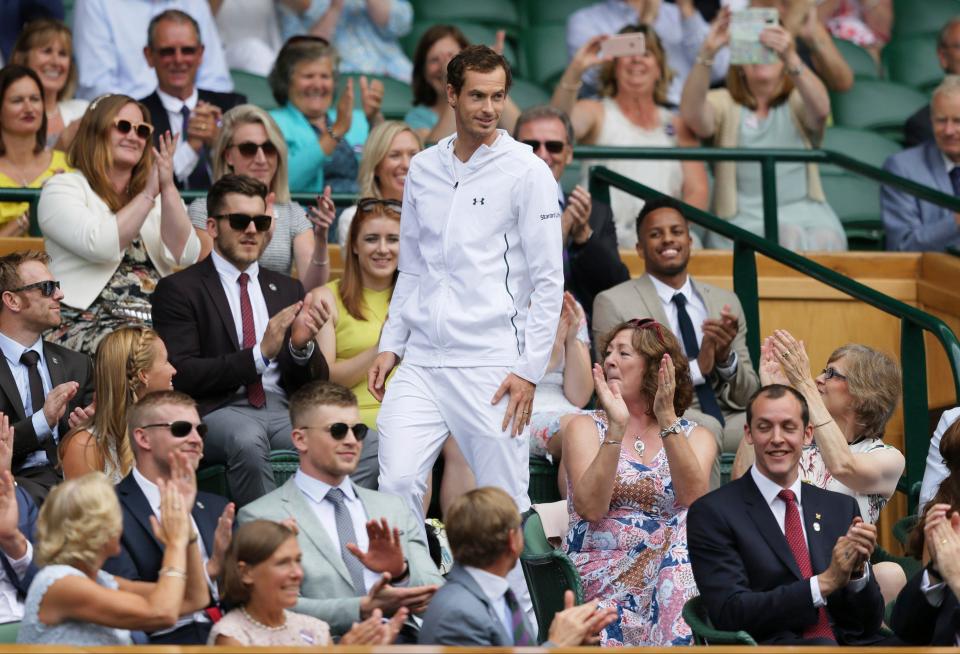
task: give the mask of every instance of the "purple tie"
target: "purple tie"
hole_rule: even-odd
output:
[[[523,611],[520,607],[515,595],[512,590],[508,588],[504,596],[510,614],[511,630],[511,634],[514,646],[534,646],[536,642],[528,631]]]

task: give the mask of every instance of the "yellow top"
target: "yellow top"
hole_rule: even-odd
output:
[[[368,316],[369,320],[358,320],[349,313],[343,303],[340,293],[340,280],[333,280],[326,285],[335,298],[338,314],[338,319],[335,327],[336,349],[336,361],[352,358],[378,344],[382,328],[386,320],[392,289],[377,291],[367,288],[363,288],[364,315]],[[376,421],[380,403],[369,393],[366,376],[351,389],[358,398],[361,421],[372,429],[376,429]]]
[[[63,152],[54,149],[49,166],[35,179],[25,186],[0,172],[0,188],[40,188],[46,180],[58,172],[68,172],[72,170],[67,164],[66,157]],[[29,210],[29,202],[0,202],[0,224],[4,224],[18,217]]]

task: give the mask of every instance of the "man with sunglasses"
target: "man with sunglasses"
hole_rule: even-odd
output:
[[[60,326],[60,305],[63,295],[58,281],[54,280],[47,266],[50,258],[42,252],[26,251],[0,257],[0,348],[4,356],[0,359],[0,411],[10,418],[15,430],[12,470],[19,484],[29,492],[38,505],[42,503],[50,489],[62,479],[57,469],[57,442],[70,428],[70,416],[75,413],[80,417],[93,398],[93,365],[89,356],[42,340],[42,333]]]
[[[369,427],[361,423],[356,396],[347,388],[331,382],[311,382],[292,395],[289,407],[293,442],[300,455],[300,468],[282,487],[240,510],[238,517],[240,524],[255,520],[296,521],[304,574],[296,610],[328,622],[333,635],[341,635],[379,608],[387,617],[404,607],[415,613],[423,611],[443,581],[427,550],[422,526],[401,498],[357,486],[349,477],[355,472]]]
[[[540,106],[525,110],[517,120],[514,137],[532,148],[534,153],[547,164],[557,183],[558,201],[562,211],[561,225],[564,247],[564,270],[565,286],[585,309],[589,321],[595,295],[629,279],[629,272],[620,258],[613,215],[609,205],[593,201],[588,191],[578,184],[567,198],[559,184],[565,169],[573,160],[574,128],[567,114],[562,110],[549,106]]]
[[[156,91],[140,100],[150,111],[154,125],[155,142],[169,130],[178,139],[173,161],[175,182],[180,189],[208,189],[212,182],[212,164],[209,154],[218,135],[222,114],[233,107],[246,102],[246,97],[236,93],[221,93],[196,87],[197,74],[204,55],[204,47],[201,41],[199,27],[193,16],[176,9],[169,9],[154,17],[149,24],[147,44],[142,51],[148,63],[156,72],[158,84]]]
[[[225,554],[232,535],[234,519],[234,505],[221,496],[196,490],[196,470],[203,455],[206,425],[201,422],[194,400],[182,393],[174,391],[161,391],[148,394],[131,407],[128,419],[128,431],[135,460],[134,469],[115,487],[123,514],[123,527],[120,553],[104,562],[103,570],[132,581],[156,582],[161,572],[163,548],[155,536],[150,517],[160,518],[160,481],[176,484],[190,509],[194,533],[198,537],[212,598],[218,598],[216,581],[222,571]],[[212,624],[211,617],[206,611],[182,616],[173,627],[148,634],[151,644],[205,644]]]
[[[232,496],[241,506],[276,488],[268,458],[271,449],[291,449],[290,424],[287,412],[287,396],[312,379],[327,379],[328,366],[313,339],[329,316],[328,307],[306,295],[300,281],[257,265],[267,244],[272,219],[266,203],[267,187],[249,176],[226,175],[214,184],[207,197],[208,214],[207,229],[215,244],[209,258],[161,280],[152,296],[154,327],[167,345],[170,362],[179,370],[173,386],[195,398],[210,429],[205,445],[210,462],[225,464]]]

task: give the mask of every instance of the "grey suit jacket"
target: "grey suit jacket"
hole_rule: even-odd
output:
[[[704,301],[709,318],[719,318],[724,305],[729,305],[732,313],[739,319],[738,333],[731,346],[737,355],[738,363],[735,374],[728,380],[724,380],[714,372],[707,379],[717,393],[717,398],[724,409],[735,411],[743,411],[750,396],[759,386],[759,377],[754,369],[746,343],[746,326],[741,305],[735,293],[707,284],[698,282],[691,277],[691,282],[695,290]],[[649,274],[644,274],[605,291],[596,297],[593,309],[593,338],[598,354],[598,358],[602,358],[601,348],[605,337],[617,324],[635,318],[652,318],[665,325],[670,324]],[[692,408],[700,409],[697,398],[694,394]]]
[[[472,576],[458,564],[447,574],[447,583],[436,593],[424,615],[418,642],[424,644],[455,646],[513,646],[513,635],[507,633],[502,622],[487,597]],[[534,634],[531,626],[527,623],[528,633]]]
[[[295,518],[299,527],[298,542],[302,551],[302,563],[305,575],[295,610],[328,622],[333,635],[341,635],[350,629],[353,623],[360,620],[360,597],[356,595],[349,573],[340,555],[338,546],[330,540],[307,500],[295,484],[295,477],[291,477],[283,486],[241,509],[237,517],[241,524],[258,519],[278,521],[291,517]],[[387,494],[353,486],[370,519],[386,518],[391,526],[400,529],[403,550],[410,569],[409,586],[443,584],[443,578],[430,558],[423,536],[423,525],[418,524],[413,514],[401,499]]]

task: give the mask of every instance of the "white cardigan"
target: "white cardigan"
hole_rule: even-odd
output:
[[[80,171],[54,175],[45,184],[41,193],[38,210],[39,225],[45,240],[45,249],[51,259],[50,270],[61,283],[65,304],[83,310],[87,309],[106,286],[122,260],[124,252],[120,247],[117,217],[94,191]],[[180,260],[176,260],[161,240],[161,200],[159,194],[139,233],[150,259],[162,277],[166,276],[178,269],[196,262],[200,253],[200,241],[192,228]]]

